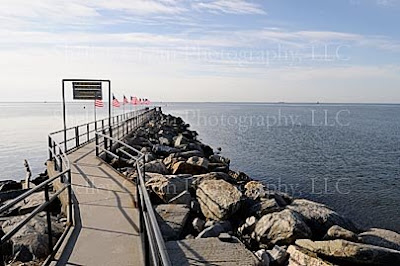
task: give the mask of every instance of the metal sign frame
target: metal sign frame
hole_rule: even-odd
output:
[[[109,93],[108,97],[109,119],[109,128],[110,136],[112,137],[111,116],[111,80],[95,79],[62,79],[62,89],[63,109],[63,115],[64,135],[64,150],[67,151],[67,136],[66,115],[65,94],[65,82],[104,82],[108,83],[108,87]]]

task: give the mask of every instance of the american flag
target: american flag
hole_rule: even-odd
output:
[[[123,99],[123,103],[124,105],[129,103],[128,100],[124,94]]]
[[[133,105],[137,105],[138,103],[138,98],[136,97],[132,97],[131,95],[131,104]]]
[[[113,96],[112,104],[114,108],[115,107],[119,108],[120,107],[120,103],[114,95]]]
[[[96,99],[95,102],[95,107],[101,108],[104,107],[104,104],[102,100],[100,99]]]
[[[149,105],[150,104],[150,100],[148,100],[147,97],[144,101],[144,104]]]

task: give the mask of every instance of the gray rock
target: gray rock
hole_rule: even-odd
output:
[[[196,239],[203,238],[214,237],[218,237],[221,233],[225,233],[231,231],[232,229],[232,227],[229,221],[221,221],[223,222],[218,222],[213,225],[209,227],[208,227],[201,232],[199,234],[196,238]]]
[[[200,232],[204,230],[205,225],[205,221],[197,217],[195,218],[194,219],[192,223],[193,228],[198,232]]]
[[[155,160],[157,158],[151,153],[145,153],[145,162],[147,163]]]
[[[242,235],[249,235],[254,231],[257,221],[256,217],[252,216],[246,219],[244,224],[238,228],[238,232]]]
[[[251,206],[248,210],[248,215],[253,215],[259,218],[267,214],[275,212],[282,210],[282,207],[280,207],[276,200],[277,199],[271,198],[273,199],[262,199]]]
[[[227,174],[222,172],[210,172],[212,173],[208,173],[199,175],[194,175],[193,178],[193,187],[196,188],[202,182],[208,180],[223,180],[228,182],[232,184],[232,183],[236,182]]]
[[[261,183],[257,181],[249,181],[245,186],[245,196],[254,200],[256,200],[261,197],[264,197],[265,195],[264,185]]]
[[[182,161],[178,161],[178,162],[172,164],[171,170],[173,174],[192,174],[194,175],[206,173],[209,170],[201,166]]]
[[[175,148],[170,147],[165,145],[161,145],[157,144],[152,147],[152,151],[157,155],[163,156],[167,156],[172,153],[176,153],[180,151],[179,150]]]
[[[351,221],[346,218],[341,216],[337,213],[326,206],[322,204],[303,199],[295,199],[292,204],[287,206],[287,208],[296,212],[302,215],[304,220],[311,229],[315,238],[322,238],[333,225],[337,225],[345,229],[355,232],[357,229]]]
[[[220,155],[212,155],[209,157],[209,161],[212,163],[221,163],[229,166],[230,162],[230,159],[228,158],[226,158]]]
[[[345,263],[357,264],[380,265],[400,265],[400,253],[399,251],[376,246],[351,242],[346,240],[314,241],[307,239],[296,240],[296,245],[303,248],[323,256],[328,260],[333,259]]]
[[[265,249],[261,249],[254,253],[257,258],[258,258],[260,262],[259,265],[262,266],[269,266],[270,264],[270,258],[268,254]]]
[[[170,204],[184,204],[189,207],[192,199],[191,194],[187,191],[186,190],[176,196],[167,202]]]
[[[189,140],[181,134],[179,134],[175,139],[174,146],[177,147],[183,144],[185,144],[189,143]]]
[[[206,159],[202,157],[194,156],[192,157],[190,157],[186,162],[193,165],[199,166],[205,168],[205,170],[208,170],[208,167],[209,161]]]
[[[288,266],[332,266],[335,265],[325,261],[317,256],[316,254],[304,249],[302,249],[296,246],[292,245],[291,244],[288,248],[287,252],[289,253],[290,257],[289,256]]]
[[[279,246],[275,245],[272,250],[267,250],[267,252],[270,258],[271,263],[272,263],[275,265],[283,265],[285,264],[287,260],[289,255],[284,248],[283,248]]]
[[[354,233],[339,226],[335,225],[329,229],[327,233],[324,237],[323,239],[325,240],[329,240],[342,239],[355,242],[358,242],[358,236]]]
[[[159,137],[159,143],[162,145],[170,146],[171,142],[171,140],[165,137]]]
[[[39,258],[37,259],[45,258],[49,255],[48,244],[48,239],[46,213],[43,212],[38,214],[25,225],[12,237],[11,241],[13,248],[13,254],[18,259]],[[2,231],[7,234],[9,232],[21,221],[27,217],[25,216],[18,216],[9,219],[2,224]],[[61,224],[57,223],[57,220],[52,217],[51,221],[52,223],[52,229],[53,243],[56,243],[57,239],[62,235],[64,228]]]
[[[251,251],[247,250],[243,244],[239,242],[233,243],[220,241],[218,238],[204,238],[202,239],[190,239],[178,241],[170,241],[166,243],[166,247],[171,260],[172,265],[186,266],[193,265],[216,265],[225,266],[238,265],[255,266],[259,264],[258,260]]]
[[[157,214],[157,219],[160,226],[161,232],[165,241],[174,240],[179,239],[182,233],[187,221],[189,214],[190,209],[186,205],[180,204],[162,204],[156,206],[155,210]]]
[[[163,175],[168,174],[168,170],[161,160],[156,160],[149,162],[145,164],[145,171],[147,172],[163,174]]]
[[[228,172],[229,176],[230,176],[237,181],[242,181],[246,182],[251,181],[251,179],[248,175],[243,172],[237,171],[233,171],[231,170]]]
[[[198,187],[196,191],[197,198],[200,204],[201,210],[205,217],[215,220],[225,220],[232,216],[240,208],[241,192],[234,186],[225,181],[221,180],[206,180],[201,183]]]
[[[187,175],[171,175],[165,176],[159,174],[155,175],[151,175],[151,178],[147,181],[145,185],[149,188],[162,199],[166,203],[181,193],[187,190],[190,186],[192,181],[192,177]]]
[[[190,150],[192,151],[179,152],[178,155],[179,156],[184,158],[187,159],[191,157],[196,156],[200,157],[204,156],[203,152],[202,152],[198,150]]]
[[[383,247],[393,249],[400,251],[400,234],[397,233],[389,230],[375,228],[371,228],[371,229],[367,231],[360,234],[359,235],[360,240],[364,243]]]
[[[302,219],[302,217],[297,213],[293,211],[289,210],[282,210],[284,211],[268,214],[263,216],[257,223],[254,231],[251,237],[256,240],[260,243],[270,247],[274,245],[285,245],[294,243],[295,239],[306,238],[311,237],[311,231]]]

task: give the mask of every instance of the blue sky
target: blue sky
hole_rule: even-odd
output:
[[[267,0],[263,1],[229,0],[115,0],[111,1],[63,0],[1,0],[0,5],[0,48],[2,79],[2,94],[0,101],[27,101],[60,100],[60,79],[65,78],[94,78],[111,79],[116,96],[124,94],[164,101],[230,101],[345,102],[400,102],[400,31],[400,0],[304,0]]]

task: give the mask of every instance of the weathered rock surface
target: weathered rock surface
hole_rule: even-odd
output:
[[[225,233],[231,231],[232,229],[232,227],[229,221],[221,221],[223,222],[218,222],[213,225],[208,227],[201,232],[200,232],[196,238],[196,239],[203,238],[214,237],[218,237],[221,233]]]
[[[306,225],[301,216],[297,213],[293,211],[289,210],[282,210],[284,211],[268,214],[262,217],[257,223],[254,231],[251,237],[256,240],[260,243],[270,247],[274,245],[283,245],[292,244],[297,239],[306,238],[311,237],[311,232],[310,228]]]
[[[245,195],[249,198],[255,200],[256,200],[261,197],[264,197],[265,195],[264,185],[261,183],[257,181],[249,181],[245,186]]]
[[[155,206],[155,210],[157,214],[157,218],[164,240],[166,241],[179,239],[189,216],[189,212],[190,210],[188,206],[181,204],[163,204]]]
[[[184,204],[189,207],[192,199],[190,192],[186,191],[183,191],[183,192],[179,194],[170,200],[169,199],[168,204]]]
[[[339,262],[357,264],[380,265],[400,265],[400,253],[399,251],[376,246],[351,242],[346,240],[314,241],[307,239],[296,240],[296,245],[323,256],[328,260],[334,259]]]
[[[304,199],[295,199],[292,204],[287,206],[287,208],[301,214],[304,220],[310,228],[315,238],[322,238],[333,225],[338,225],[343,228],[354,232],[358,231],[352,222],[346,218],[341,216],[337,213],[329,208],[325,205]]]
[[[172,174],[192,174],[194,175],[206,173],[209,170],[199,165],[186,162],[182,161],[179,161],[175,163],[171,166]]]
[[[267,252],[269,255],[271,263],[275,265],[284,265],[286,262],[289,256],[289,255],[286,250],[282,247],[276,245],[271,249],[273,250],[267,250]]]
[[[223,172],[210,172],[212,173],[208,173],[199,175],[194,175],[193,178],[193,185],[195,188],[202,182],[206,180],[223,180],[228,182],[231,183],[234,181],[229,175]]]
[[[193,178],[189,175],[170,175],[166,176],[160,175],[153,175],[146,183],[146,187],[150,188],[153,192],[159,196],[166,203],[181,193],[187,190],[190,186]]]
[[[327,233],[324,237],[324,240],[329,240],[342,239],[355,242],[358,242],[358,236],[354,233],[339,226],[335,225],[329,229]]]
[[[187,161],[187,163],[198,166],[203,167],[205,170],[206,172],[208,169],[209,161],[203,157],[193,156],[194,157],[190,157]]]
[[[389,230],[375,228],[371,228],[371,229],[367,231],[360,234],[359,235],[360,241],[366,244],[369,244],[383,247],[393,249],[400,251],[400,234],[397,233]]]
[[[258,250],[258,251],[254,253],[257,258],[258,258],[260,262],[259,265],[262,266],[269,266],[270,264],[270,258],[268,254],[265,250],[266,249],[262,249]]]
[[[278,205],[277,201],[273,198],[271,199],[262,199],[252,204],[251,205],[247,211],[248,215],[253,215],[259,218],[267,214],[279,211],[283,209],[283,208]]]
[[[291,244],[288,248],[287,252],[289,253],[290,257],[289,256],[288,266],[330,266],[334,265],[329,262],[325,261],[317,256],[316,254],[304,249],[302,249],[296,246],[292,245]]]
[[[200,204],[201,210],[205,217],[216,220],[226,220],[236,212],[240,207],[241,193],[236,187],[225,181],[221,180],[206,180],[201,183],[196,190],[197,198]]]
[[[14,235],[11,240],[13,252],[15,259],[24,262],[37,258],[39,259],[47,257],[49,255],[47,226],[46,213],[40,213],[33,218]],[[8,233],[21,221],[27,217],[25,216],[18,216],[9,219],[2,224],[2,229],[4,233]],[[62,225],[58,223],[55,219],[52,219],[52,228],[53,244],[62,234],[64,229]]]
[[[225,242],[221,241],[217,238],[203,238],[201,239],[189,239],[178,241],[170,241],[166,243],[166,247],[171,259],[172,265],[188,266],[189,265],[219,265],[223,266],[240,265],[247,266],[258,265],[259,261],[253,254],[253,253],[246,249],[244,245],[239,242],[235,243]]]
[[[145,171],[147,172],[163,174],[168,174],[168,170],[162,161],[156,160],[152,161],[151,161],[145,164]]]

